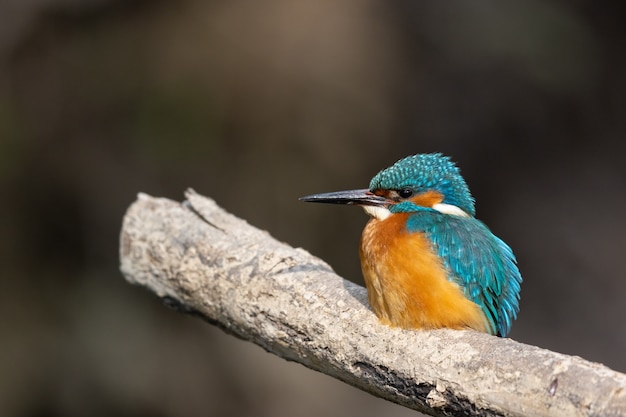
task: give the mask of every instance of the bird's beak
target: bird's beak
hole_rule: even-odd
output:
[[[366,189],[360,189],[358,190],[351,190],[325,193],[310,195],[298,198],[299,200],[307,202],[327,203],[366,206],[384,206],[389,204],[389,200],[384,197],[379,196]]]

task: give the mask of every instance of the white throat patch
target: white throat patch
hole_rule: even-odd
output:
[[[453,205],[447,204],[439,203],[433,205],[432,208],[437,211],[443,214],[452,215],[460,217],[470,217],[467,213],[458,207]],[[362,207],[367,214],[372,217],[378,220],[384,220],[392,214],[388,208],[381,206],[377,206],[363,205]]]
[[[382,221],[389,217],[391,213],[386,207],[378,206],[363,205],[362,207],[366,213],[370,216],[374,218]]]

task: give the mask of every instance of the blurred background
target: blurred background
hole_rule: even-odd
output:
[[[524,279],[520,315],[509,336],[515,340],[600,362],[626,372],[626,264],[626,162],[626,56],[624,52],[626,3],[584,1],[468,2],[245,0],[1,0],[0,5],[0,245],[0,415],[35,417],[78,416],[406,416],[415,414],[226,335],[199,320],[170,311],[145,290],[126,284],[118,269],[118,236],[124,212],[140,191],[179,200],[189,186],[281,240],[306,249],[330,263],[341,276],[361,283],[357,246],[366,215],[356,208],[302,204],[296,198],[311,193],[365,187],[376,172],[408,154],[437,151],[451,155],[460,167],[477,200],[478,217],[514,248]]]

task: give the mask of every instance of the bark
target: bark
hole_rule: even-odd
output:
[[[224,211],[214,201],[189,190],[183,203],[141,194],[125,215],[120,241],[121,270],[129,282],[145,286],[163,300],[181,311],[199,316],[235,336],[255,343],[272,353],[334,377],[372,394],[431,415],[514,416],[626,416],[626,376],[602,365],[528,345],[471,331],[438,330],[432,331],[409,331],[381,325],[368,307],[365,289],[336,275],[327,264],[303,250],[293,248],[272,238],[269,234]]]

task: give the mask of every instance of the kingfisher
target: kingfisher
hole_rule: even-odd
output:
[[[450,158],[439,153],[410,155],[376,174],[370,181],[369,188],[309,195],[299,199],[306,202],[329,203],[361,206],[371,218],[362,232],[359,251],[362,271],[371,308],[383,324],[408,329],[431,329],[438,328],[471,329],[503,337],[507,335],[518,313],[522,278],[514,254],[508,245],[492,233],[485,224],[475,218],[475,202],[459,169]]]

